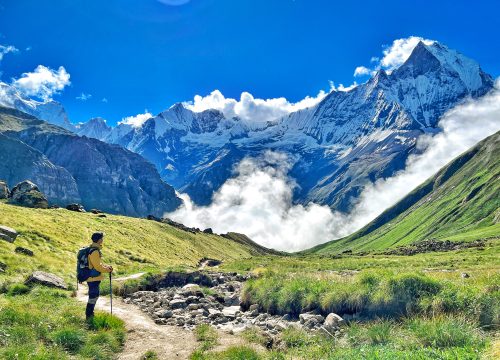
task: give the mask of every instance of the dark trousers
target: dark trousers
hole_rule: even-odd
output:
[[[94,310],[98,299],[100,294],[100,289],[99,289],[101,281],[95,281],[91,282],[88,282],[88,288],[89,286],[88,295],[88,300],[86,308],[86,318],[88,318],[94,316]]]

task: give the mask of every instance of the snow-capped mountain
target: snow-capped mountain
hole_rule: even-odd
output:
[[[36,101],[25,96],[14,87],[3,82],[0,82],[0,105],[5,107],[14,108],[56,125],[60,126],[68,130],[72,131],[76,130],[74,126],[70,121],[64,108],[59,102],[51,100],[45,101]]]
[[[312,201],[343,211],[349,210],[366,183],[390,176],[404,167],[406,160],[411,153],[418,151],[415,147],[417,138],[427,132],[439,131],[437,124],[441,116],[448,110],[469,97],[480,97],[493,88],[493,80],[476,62],[436,42],[429,46],[421,42],[415,48],[405,63],[391,72],[380,70],[368,81],[347,92],[333,91],[315,106],[292,113],[271,123],[259,123],[228,116],[217,110],[194,112],[182,104],[177,104],[149,119],[139,126],[122,123],[112,129],[101,119],[94,119],[75,130],[80,134],[123,146],[143,156],[156,166],[163,179],[182,192],[187,192],[197,204],[209,204],[213,193],[233,174],[234,165],[246,156],[258,156],[268,149],[287,153],[292,166],[289,175],[298,183],[294,194],[296,202],[305,203]]]

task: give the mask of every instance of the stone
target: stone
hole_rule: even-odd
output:
[[[222,310],[222,314],[226,317],[232,319],[236,318],[236,317],[240,311],[240,307],[238,306],[229,306],[231,307],[226,307]]]
[[[58,276],[51,273],[40,271],[34,271],[28,278],[25,282],[26,285],[30,285],[39,284],[44,286],[53,287],[64,289],[67,289],[68,287],[64,280]]]
[[[259,310],[257,309],[259,308],[258,304],[252,304],[251,306],[250,304],[249,311]]]
[[[102,212],[101,210],[97,209],[91,209],[90,212],[94,214],[101,214]]]
[[[98,217],[101,218],[105,218],[108,217],[104,214],[99,214]]]
[[[9,198],[10,192],[7,184],[6,181],[2,180],[0,180],[0,199],[5,199]]]
[[[170,302],[170,306],[172,309],[176,309],[185,308],[187,305],[185,300],[183,299],[175,299],[171,301]]]
[[[213,230],[210,228],[206,228],[208,229],[203,230],[203,233],[209,234],[213,234]]]
[[[158,314],[159,317],[167,319],[167,318],[171,318],[173,316],[173,312],[170,310],[166,310],[162,311],[159,311]]]
[[[7,265],[5,263],[1,262],[0,263],[0,272],[5,272],[6,268],[7,270]]]
[[[18,235],[17,231],[11,228],[6,226],[0,225],[0,239],[4,240],[8,242],[13,243],[17,237]]]
[[[38,186],[28,180],[26,180],[19,183],[12,189],[9,202],[15,204],[27,207],[48,209],[48,201],[44,194],[39,190]]]
[[[299,315],[299,319],[301,324],[303,324],[310,320],[314,320],[316,322],[321,323],[324,321],[324,317],[320,315],[317,315],[309,313],[304,313]]]
[[[282,316],[281,320],[284,321],[291,321],[292,319],[290,315],[291,314],[286,314]]]
[[[461,277],[465,279],[466,278],[470,278],[470,275],[467,273],[461,273]]]
[[[86,212],[86,211],[83,206],[83,205],[75,203],[74,203],[66,206],[66,209],[71,211],[80,212]]]
[[[323,324],[323,325],[328,331],[332,331],[338,328],[345,323],[344,319],[340,316],[334,313],[329,313],[331,314],[328,314]]]
[[[29,256],[34,256],[34,254],[32,250],[22,247],[16,247],[15,250],[16,254],[17,253],[23,254]]]

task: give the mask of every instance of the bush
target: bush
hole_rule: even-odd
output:
[[[155,351],[149,350],[143,355],[142,354],[141,360],[157,360],[158,358],[158,356]]]
[[[11,284],[10,286],[8,286],[7,294],[11,296],[21,295],[29,293],[31,289],[27,285],[19,283],[15,284]]]
[[[79,329],[74,329],[69,328],[63,329],[57,331],[52,334],[52,341],[66,350],[74,355],[82,347],[85,342],[86,334],[83,330]]]
[[[218,335],[216,330],[211,326],[207,324],[201,324],[196,327],[194,331],[197,341],[202,342],[201,348],[202,352],[208,350],[214,347],[217,343]]]

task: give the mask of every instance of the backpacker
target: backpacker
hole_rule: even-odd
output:
[[[77,258],[77,279],[79,283],[83,283],[85,281],[90,277],[93,276],[92,272],[98,272],[94,270],[89,268],[89,263],[88,258],[91,253],[98,249],[90,246],[82,248],[78,251]]]

